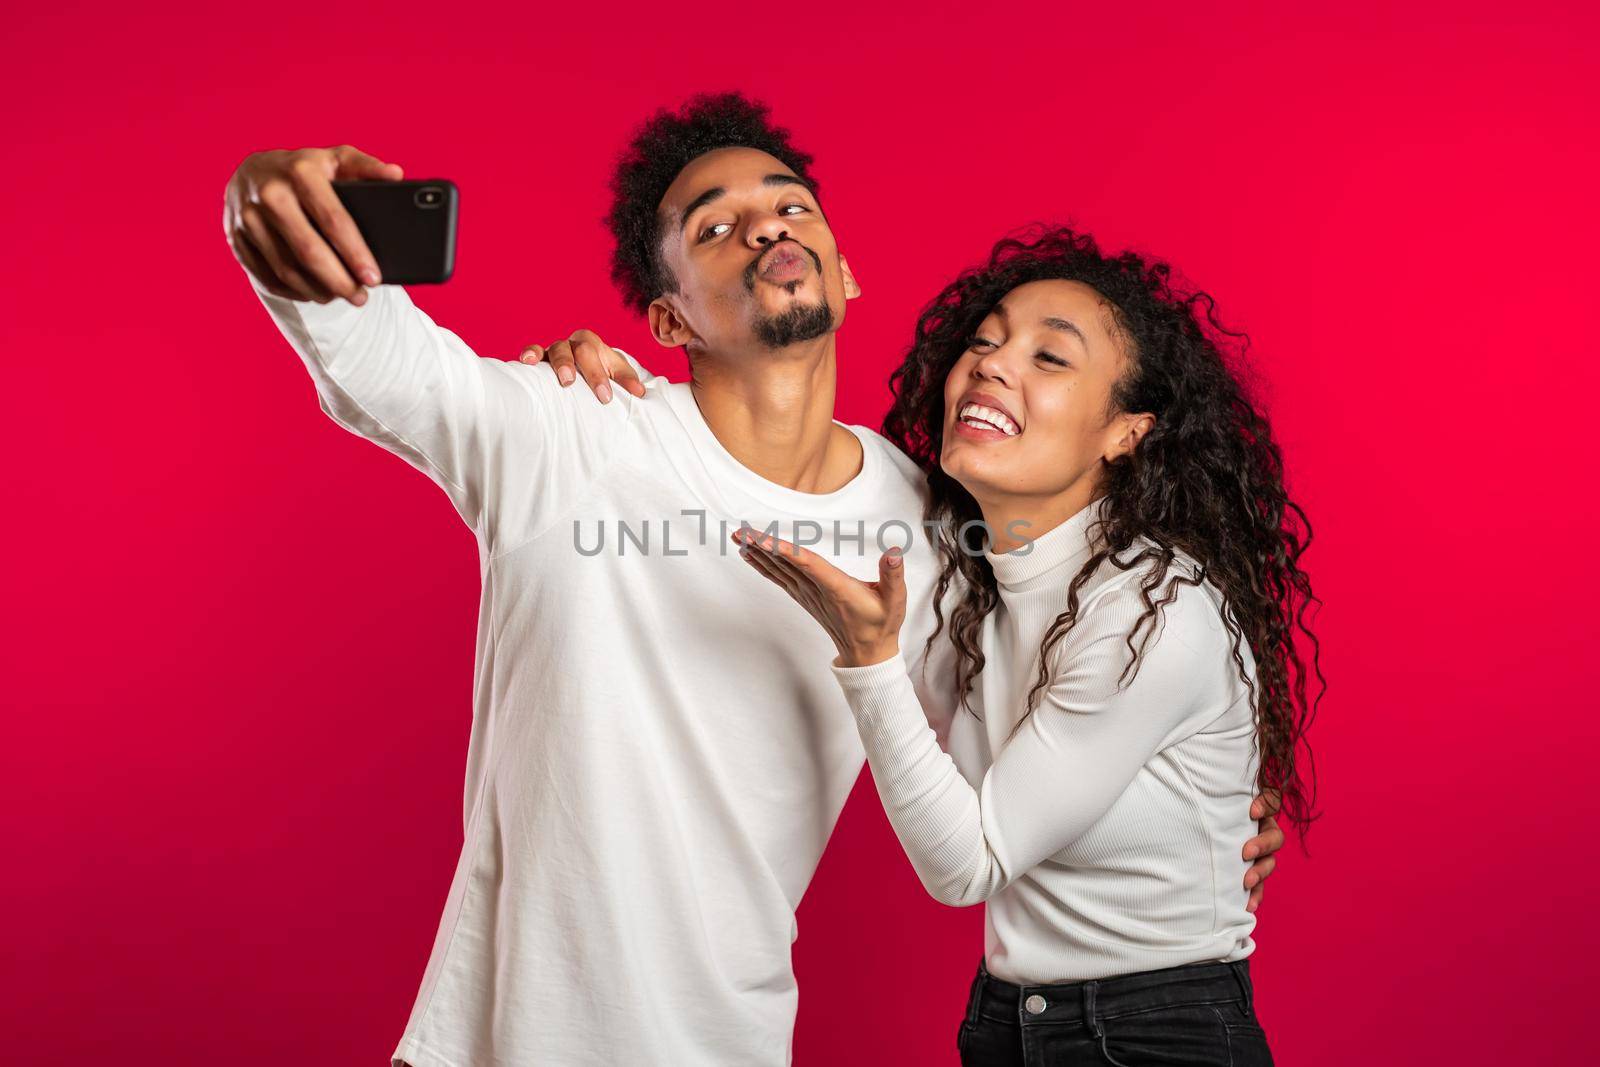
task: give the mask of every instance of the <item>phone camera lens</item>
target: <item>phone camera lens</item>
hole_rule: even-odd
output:
[[[414,198],[416,205],[420,208],[436,208],[441,206],[443,202],[443,191],[436,187],[427,187],[418,190]]]

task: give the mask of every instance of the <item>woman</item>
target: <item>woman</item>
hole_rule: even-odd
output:
[[[896,376],[896,400],[885,433],[925,467],[931,487],[929,518],[939,520],[941,642],[962,707],[942,748],[909,678],[896,636],[906,609],[899,555],[892,549],[869,585],[844,574],[813,553],[750,530],[740,530],[741,556],[784,589],[830,632],[838,652],[833,668],[856,717],[884,806],[926,889],[952,905],[986,903],[986,951],[959,1032],[962,1063],[993,1064],[1245,1064],[1272,1062],[1253,1005],[1247,958],[1254,949],[1239,847],[1254,833],[1249,804],[1257,787],[1281,792],[1285,814],[1303,830],[1311,814],[1313,792],[1295,757],[1311,716],[1306,677],[1315,672],[1314,642],[1301,617],[1312,598],[1299,558],[1310,537],[1302,511],[1286,496],[1279,450],[1222,354],[1229,335],[1217,325],[1205,294],[1182,294],[1170,285],[1170,269],[1131,254],[1104,256],[1090,237],[1062,228],[1000,242],[987,262],[949,285],[922,314],[911,351]],[[1312,664],[1302,662],[1296,631],[1310,640]]]

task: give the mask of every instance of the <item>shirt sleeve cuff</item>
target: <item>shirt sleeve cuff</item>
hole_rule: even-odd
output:
[[[325,304],[280,296],[271,292],[252,274],[245,271],[253,289],[266,307],[275,317],[296,317],[310,330],[339,332],[341,325],[346,328],[353,325],[363,311],[386,299],[382,286],[367,288],[368,300],[366,307],[356,307],[343,298],[337,298]]]
[[[878,663],[856,667],[830,665],[863,734],[894,731],[895,726],[907,723],[925,728],[926,722],[903,658],[897,655]]]

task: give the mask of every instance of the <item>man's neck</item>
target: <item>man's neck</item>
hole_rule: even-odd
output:
[[[833,422],[836,387],[835,337],[830,336],[775,352],[769,351],[714,357],[704,353],[691,364],[691,391],[706,423],[721,444],[740,463],[767,480],[798,492],[827,493],[839,489],[861,471],[861,445],[854,435]]]

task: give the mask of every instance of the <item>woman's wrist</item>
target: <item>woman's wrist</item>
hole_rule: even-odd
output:
[[[847,668],[871,666],[899,656],[900,651],[897,639],[878,644],[844,647],[839,650],[839,655],[835,662],[836,666]]]

